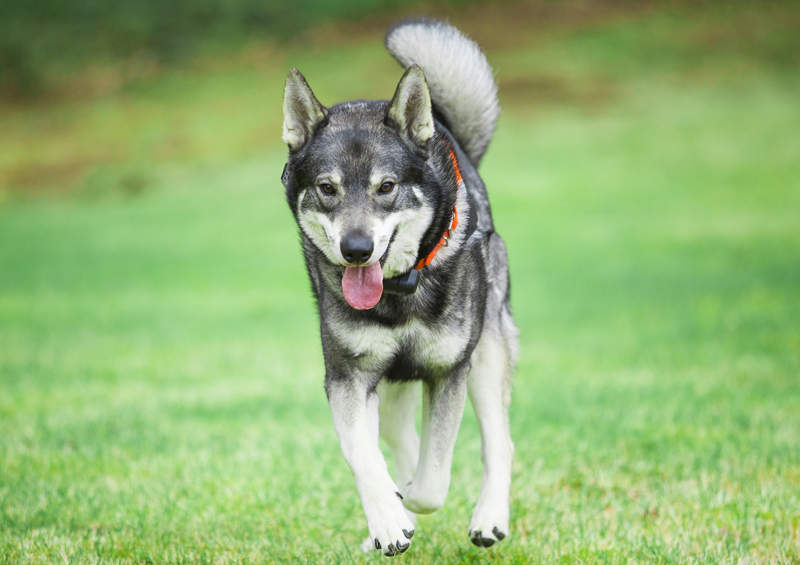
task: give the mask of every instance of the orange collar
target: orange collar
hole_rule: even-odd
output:
[[[420,270],[429,265],[432,261],[442,246],[447,246],[450,238],[458,225],[458,215],[456,207],[454,203],[453,210],[453,216],[450,226],[443,234],[439,241],[430,253],[419,261],[415,267],[416,270]],[[464,183],[456,157],[452,149],[449,152],[456,178],[458,190],[465,184]]]

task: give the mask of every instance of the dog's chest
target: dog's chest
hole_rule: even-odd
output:
[[[330,328],[338,343],[344,347],[355,363],[385,367],[389,367],[389,371],[398,373],[397,378],[424,378],[422,374],[410,374],[417,372],[433,371],[451,366],[462,358],[469,343],[469,335],[456,327],[441,325],[428,325],[418,320],[413,320],[406,324],[392,328],[388,328],[377,324],[347,324]]]

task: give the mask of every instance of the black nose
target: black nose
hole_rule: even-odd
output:
[[[354,230],[343,237],[340,246],[342,255],[348,263],[358,264],[366,262],[372,254],[373,250],[373,240],[363,232],[358,230]]]

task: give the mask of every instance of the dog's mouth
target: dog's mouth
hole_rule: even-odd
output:
[[[372,309],[380,300],[383,293],[383,265],[387,258],[396,233],[395,229],[385,252],[379,260],[372,264],[364,266],[346,266],[342,279],[342,289],[345,299],[351,307],[360,310]]]

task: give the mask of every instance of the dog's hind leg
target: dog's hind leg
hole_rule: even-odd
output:
[[[379,422],[380,436],[386,443],[390,449],[394,463],[395,480],[399,486],[404,487],[411,482],[418,463],[419,453],[419,438],[416,430],[415,419],[416,408],[420,400],[420,386],[418,382],[398,383],[391,383],[383,379],[378,385],[377,390],[380,401],[379,408]]]
[[[414,527],[401,501],[399,490],[389,474],[386,463],[378,444],[378,397],[376,392],[370,389],[368,377],[362,376],[326,378],[326,389],[335,427],[340,440],[342,452],[353,473],[367,520],[369,532],[374,548],[389,556],[404,552],[409,546]]]
[[[443,505],[449,488],[453,451],[463,412],[466,396],[466,376],[467,366],[462,366],[454,375],[432,382],[425,382],[423,391],[422,436],[419,460],[413,481],[404,492],[404,505],[415,513],[431,513]]]
[[[484,333],[473,354],[472,370],[468,379],[468,388],[471,402],[475,411],[481,432],[483,468],[483,486],[468,529],[470,540],[479,547],[488,547],[505,538],[509,531],[509,496],[513,447],[509,427],[508,411],[510,400],[511,372],[515,354],[516,332],[512,321],[508,327],[513,329],[507,339],[500,338],[493,332],[488,331]]]
[[[416,468],[419,454],[419,439],[415,424],[415,412],[420,400],[420,386],[418,382],[392,383],[384,379],[379,383],[377,390],[379,401],[379,422],[380,436],[386,443],[391,451],[394,467],[394,479],[402,491],[411,481]],[[374,550],[373,539],[368,537],[362,544],[362,550],[367,551]],[[414,523],[417,515],[407,509],[410,520]]]

